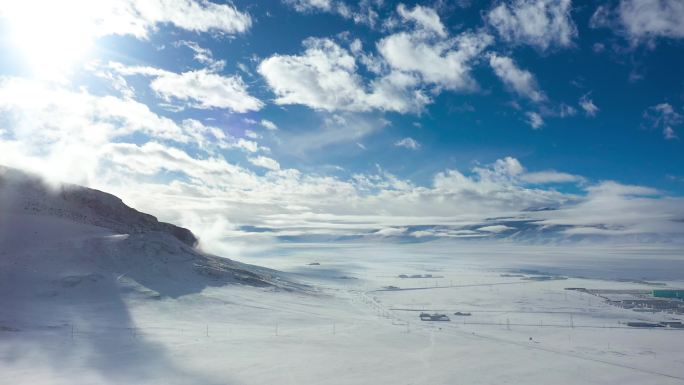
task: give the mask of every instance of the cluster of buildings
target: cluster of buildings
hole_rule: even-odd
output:
[[[566,290],[572,290],[579,291],[594,295],[604,299],[609,303],[615,306],[640,312],[664,312],[684,315],[684,290],[678,289],[635,290],[602,290],[579,288],[566,288]]]

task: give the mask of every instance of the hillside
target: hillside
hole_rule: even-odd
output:
[[[190,230],[159,221],[154,217],[127,206],[117,197],[100,191],[73,185],[62,185],[54,188],[43,183],[39,178],[14,169],[0,168],[0,305],[4,310],[0,316],[0,324],[22,325],[26,322],[48,324],[75,312],[73,306],[82,306],[87,303],[116,304],[121,307],[122,297],[131,295],[154,299],[173,298],[200,292],[209,286],[243,285],[274,290],[292,290],[300,287],[280,278],[278,272],[203,253],[195,247],[197,239]]]

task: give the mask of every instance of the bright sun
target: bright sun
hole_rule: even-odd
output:
[[[79,1],[32,1],[0,1],[4,15],[9,22],[11,40],[16,49],[17,55],[27,66],[34,76],[42,78],[58,78],[69,74],[77,63],[83,58],[92,45],[95,37],[94,23],[85,10],[91,8]]]

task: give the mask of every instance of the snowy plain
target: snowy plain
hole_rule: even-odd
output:
[[[681,263],[677,251],[585,245],[564,247],[469,243],[389,244],[382,243],[284,244],[272,251],[247,255],[239,262],[217,260],[194,249],[169,234],[156,231],[127,234],[53,213],[31,212],[16,207],[0,215],[0,384],[524,384],[684,384],[684,330],[628,328],[624,322],[674,320],[683,317],[659,313],[640,313],[615,307],[589,294],[564,289],[569,286],[602,289],[653,289],[647,280],[683,288]],[[514,275],[520,268],[570,276],[563,280],[535,281]],[[421,311],[447,313],[451,322],[425,322],[418,319]],[[403,275],[432,274],[432,278],[399,278]],[[454,312],[469,312],[472,316],[455,316]]]

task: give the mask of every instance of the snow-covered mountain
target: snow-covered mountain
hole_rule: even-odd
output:
[[[197,238],[187,229],[161,222],[153,216],[136,211],[111,194],[75,185],[48,186],[38,177],[4,167],[0,171],[0,307],[4,308],[0,315],[0,325],[53,324],[85,309],[86,304],[121,307],[124,297],[155,299],[174,298],[200,292],[206,287],[232,284],[262,287],[267,290],[296,289],[300,287],[281,278],[278,272],[203,253],[196,248]],[[92,306],[87,310],[96,312]]]
[[[158,232],[170,234],[185,244],[192,247],[196,246],[197,240],[190,230],[167,223],[159,222],[154,216],[140,212],[124,204],[120,198],[104,192],[76,185],[66,184],[55,186],[48,186],[39,177],[24,173],[18,170],[0,166],[0,190],[3,198],[0,202],[0,213],[31,214],[61,218],[67,219],[74,222],[92,225],[108,229],[121,234],[139,234],[153,232]]]

